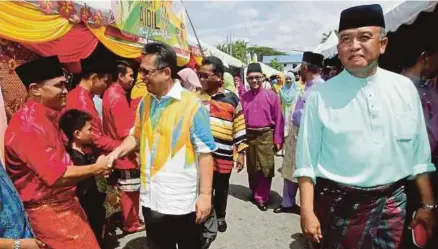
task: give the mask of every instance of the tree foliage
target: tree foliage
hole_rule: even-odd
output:
[[[273,61],[272,59],[268,65],[273,68],[281,72],[285,69],[284,68],[283,64],[280,63],[277,59],[278,58],[274,58]]]
[[[247,42],[243,40],[238,40],[230,44],[226,43],[223,43],[216,46],[218,49],[244,62],[246,61],[246,57],[248,46],[248,42]]]
[[[285,53],[277,50],[273,48],[261,46],[255,46],[249,47],[248,42],[247,42],[243,40],[237,40],[230,44],[226,43],[224,43],[220,44],[215,47],[226,53],[231,55],[236,58],[244,62],[248,61],[246,56],[249,52],[251,55],[255,53],[257,56],[258,61],[262,61],[263,56],[286,55],[288,55]]]
[[[264,55],[265,56],[270,56],[283,55],[287,55],[286,53],[276,50],[273,48],[261,46],[260,47],[256,46],[254,47],[249,47],[248,50],[251,54],[255,53],[257,56],[258,61],[262,61]]]

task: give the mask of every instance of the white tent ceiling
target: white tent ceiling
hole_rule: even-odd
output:
[[[217,57],[221,59],[225,65],[225,66],[229,66],[230,65],[236,67],[243,67],[244,65],[245,64],[241,61],[223,52],[211,45],[200,40],[200,44],[202,47],[206,56],[212,55]],[[197,45],[198,44],[195,37],[188,34],[188,40],[189,44]]]
[[[410,24],[414,22],[419,14],[424,11],[430,12],[434,10],[438,2],[438,1],[404,1],[387,12],[385,14],[386,32],[395,32],[401,25],[406,24]],[[337,54],[337,47],[338,40],[332,31],[326,42],[317,46],[314,51],[322,54],[326,58],[332,57],[333,55]]]

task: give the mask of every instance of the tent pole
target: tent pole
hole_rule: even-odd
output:
[[[184,8],[186,14],[188,18],[190,24],[192,28],[196,39],[199,47],[201,51],[202,57],[206,58],[205,57],[205,55],[201,45],[197,34],[193,24],[191,20],[190,16],[184,3],[183,0],[180,0]]]

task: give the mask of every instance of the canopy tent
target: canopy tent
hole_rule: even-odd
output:
[[[409,25],[415,22],[421,12],[430,12],[434,10],[438,2],[438,1],[405,1],[395,6],[390,10],[385,13],[386,30],[389,34],[391,32],[395,32],[403,25]],[[334,32],[330,32],[332,33],[324,43],[318,45],[318,47],[314,50],[324,55],[325,58],[329,58],[337,54],[337,44],[338,40]]]
[[[231,66],[237,67],[239,68],[244,66],[243,62],[225,53],[211,45],[201,40],[199,40],[199,42],[202,48],[205,55],[206,56],[215,56],[221,59],[226,67]],[[189,34],[188,37],[188,41],[190,45],[197,46],[197,41],[195,37]]]
[[[396,32],[392,32],[388,33],[388,45],[384,54],[379,59],[379,65],[384,68],[392,71],[400,73],[403,68],[413,66],[420,55],[429,48],[438,47],[438,5],[434,5],[435,9],[431,11],[430,10],[419,13],[415,20],[403,25],[399,26]]]
[[[325,58],[329,57],[337,53],[337,49],[338,39],[336,32],[333,30],[332,30],[324,43],[320,43],[314,50],[314,51],[312,52],[317,53],[324,55]]]
[[[190,52],[187,42],[184,16],[173,10],[173,2],[165,1],[143,1],[130,3],[118,0],[105,2],[96,9],[94,1],[0,1],[0,38],[31,45],[31,49],[43,56],[56,55],[60,57],[61,62],[67,63],[76,62],[90,55],[97,45],[100,42],[112,52],[124,58],[139,58],[144,44],[152,40],[162,41],[173,47],[178,56],[178,65],[182,66],[189,62]],[[147,10],[157,18],[145,22],[140,10]],[[76,37],[80,39],[70,39]]]
[[[268,78],[273,75],[278,74],[282,73],[281,72],[263,63],[259,62],[261,66],[263,72]],[[246,71],[245,72],[246,74]]]

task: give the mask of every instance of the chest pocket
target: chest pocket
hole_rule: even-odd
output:
[[[413,117],[411,112],[402,112],[395,115],[394,116],[394,131],[395,139],[399,142],[408,142],[412,140],[414,140],[413,139],[417,133],[417,118]]]

